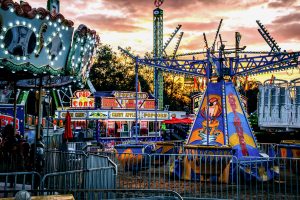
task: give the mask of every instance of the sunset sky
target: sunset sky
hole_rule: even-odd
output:
[[[182,27],[181,30],[184,34],[178,53],[204,50],[204,41],[202,35],[205,31],[210,47],[212,43],[220,20],[223,19],[223,23],[221,29],[221,34],[227,48],[232,48],[234,44],[234,33],[237,31],[242,34],[241,46],[247,46],[246,50],[268,50],[270,49],[258,32],[258,26],[255,20],[260,20],[266,27],[282,49],[296,51],[300,51],[300,0],[165,0],[161,7],[164,11],[164,42],[179,23]],[[155,8],[153,0],[60,0],[61,6],[61,12],[66,18],[74,21],[76,27],[81,23],[85,24],[90,28],[96,30],[100,36],[102,44],[109,44],[116,50],[117,46],[126,47],[130,46],[138,54],[142,56],[143,53],[152,51],[153,31],[153,21],[152,10]],[[46,0],[27,0],[34,7],[46,7]],[[167,50],[171,53],[175,45],[176,37]]]

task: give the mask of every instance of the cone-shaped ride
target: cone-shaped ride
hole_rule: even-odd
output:
[[[187,180],[207,180],[207,178],[225,182],[234,181],[229,179],[229,174],[237,173],[236,169],[245,174],[246,179],[253,178],[263,181],[268,180],[273,177],[269,171],[268,162],[260,156],[255,137],[248,121],[247,116],[238,93],[230,80],[216,80],[209,83],[202,100],[195,120],[186,143],[183,148],[183,156],[175,162],[173,173],[180,178]],[[236,168],[239,161],[240,167]]]

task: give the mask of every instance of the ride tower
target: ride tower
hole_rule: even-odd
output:
[[[159,8],[163,1],[159,0],[161,1],[155,1],[155,5],[157,8],[153,10],[153,55],[154,59],[161,59],[163,55],[163,10]],[[163,109],[163,83],[164,83],[162,70],[155,68],[154,71],[154,93],[156,101],[156,106],[159,110]]]
[[[57,13],[57,15],[60,11],[60,1],[58,0],[48,0],[47,3],[47,10],[49,10],[51,12]]]

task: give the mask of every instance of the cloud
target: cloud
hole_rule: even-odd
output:
[[[293,4],[297,2],[297,0],[278,0],[274,2],[270,2],[268,5],[269,8],[279,8],[292,6]]]
[[[99,14],[92,14],[90,15],[86,15],[78,16],[77,19],[82,23],[86,24],[94,29],[98,29],[100,32],[104,30],[106,31],[123,32],[131,32],[143,30],[145,29],[143,28],[135,25],[132,20],[126,18],[114,17],[109,17],[105,15]]]
[[[248,45],[247,49],[252,46],[256,49],[269,47],[257,31],[256,19],[260,19],[267,28],[270,33],[280,44],[292,46],[299,49],[300,31],[300,14],[296,11],[300,11],[300,7],[299,0],[255,0],[251,1],[247,0],[165,0],[161,7],[164,11],[164,35],[170,34],[178,24],[182,25],[181,31],[185,32],[178,52],[188,51],[203,50],[204,45],[202,33],[206,33],[208,42],[210,47],[213,42],[220,18],[224,19],[221,29],[222,39],[226,41],[225,45],[229,48],[234,47],[234,32],[239,31],[242,35],[241,45]],[[76,27],[81,23],[86,24],[89,28],[97,30],[97,32],[106,44],[126,46],[131,46],[133,50],[148,51],[152,50],[152,18],[153,20],[152,12],[155,7],[152,0],[64,0],[59,2],[61,3],[61,13],[68,19],[74,21]],[[29,0],[28,2],[34,7],[46,7],[46,1],[42,0]],[[177,39],[174,38],[173,45]]]
[[[218,22],[210,22],[204,23],[198,22],[200,23],[196,22],[184,22],[183,24],[182,22],[183,28],[186,31],[198,31],[202,32],[210,30],[216,30],[218,26]]]
[[[273,23],[283,24],[295,22],[300,21],[300,13],[291,13],[291,14],[279,17],[274,20]]]
[[[286,24],[282,24],[279,26],[275,26],[274,24],[274,34],[273,34],[275,39],[279,41],[277,42],[282,42],[291,41],[300,40],[300,23],[294,22],[295,23]]]

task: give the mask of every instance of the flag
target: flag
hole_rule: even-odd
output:
[[[141,92],[141,85],[139,80],[138,83],[138,92]]]
[[[233,82],[234,86],[237,86],[237,77],[235,75],[232,79],[232,84]]]
[[[203,92],[204,90],[204,79],[202,77],[200,87],[200,91]]]
[[[249,90],[249,87],[248,76],[246,76],[244,84],[244,90],[247,91]]]
[[[276,77],[272,74],[270,81],[270,84],[274,84],[275,78]]]
[[[194,77],[194,88],[197,92],[198,90],[198,85],[196,77]]]

